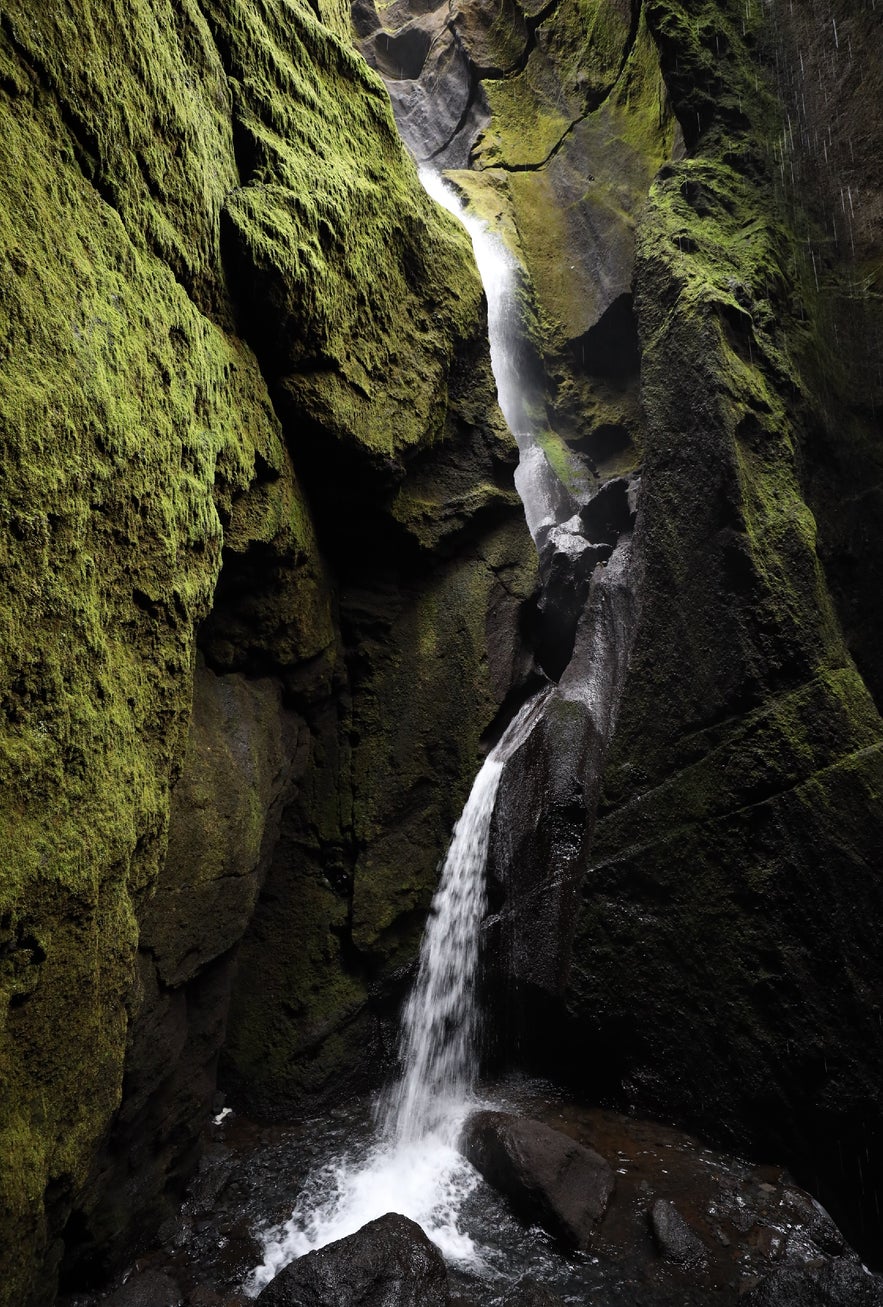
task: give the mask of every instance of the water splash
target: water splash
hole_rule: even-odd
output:
[[[404,1011],[400,1044],[401,1079],[382,1100],[379,1139],[362,1155],[343,1155],[310,1178],[289,1220],[264,1234],[264,1260],[248,1279],[246,1290],[256,1295],[290,1260],[357,1231],[364,1224],[392,1210],[416,1220],[449,1260],[483,1270],[482,1251],[460,1227],[458,1213],[478,1182],[477,1175],[455,1148],[466,1115],[475,1105],[473,1091],[478,1068],[476,975],[481,921],[485,911],[485,868],[494,804],[504,764],[529,736],[541,713],[547,690],[524,705],[481,767],[452,836],[421,947],[417,978]]]

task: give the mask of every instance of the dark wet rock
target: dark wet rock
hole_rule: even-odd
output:
[[[572,656],[578,622],[587,597],[593,572],[597,564],[608,559],[613,548],[612,544],[592,542],[583,535],[580,520],[551,529],[540,555],[542,590],[538,606],[540,621],[536,656],[551,679],[559,680]]]
[[[345,1307],[448,1307],[447,1274],[442,1256],[417,1224],[402,1215],[390,1213],[362,1227],[354,1234],[301,1257],[283,1270],[258,1297],[261,1307]]]
[[[461,1145],[464,1153],[487,1181],[508,1198],[513,1208],[523,1218],[538,1223],[568,1245],[583,1249],[588,1245],[594,1227],[602,1220],[615,1185],[614,1172],[602,1156],[539,1122],[496,1112],[477,1112],[467,1121]]]
[[[488,880],[494,915],[487,927],[488,985],[499,994],[497,1031],[501,1054],[518,1045],[523,1055],[541,1044],[548,1065],[550,1043],[559,1051],[567,1046],[556,1001],[567,983],[570,956],[596,807],[601,764],[616,718],[627,668],[637,605],[633,583],[629,537],[624,536],[606,563],[592,569],[588,597],[579,618],[571,656],[556,691],[548,699],[537,727],[503,770],[492,826],[488,858]]]
[[[649,1216],[652,1231],[659,1254],[665,1260],[684,1267],[699,1267],[705,1260],[705,1251],[703,1243],[685,1221],[673,1203],[664,1199],[657,1199],[650,1211]]]
[[[501,1307],[563,1307],[562,1299],[544,1286],[530,1279],[525,1279],[516,1286],[502,1301]]]
[[[858,1259],[853,1257],[840,1257],[823,1266],[793,1267],[781,1267],[771,1272],[740,1301],[746,1307],[883,1307],[883,1278],[867,1272]]]
[[[142,1272],[134,1271],[122,1286],[110,1295],[105,1301],[107,1307],[180,1307],[184,1300],[183,1295],[178,1285],[166,1271],[149,1269]]]
[[[623,533],[631,530],[635,517],[635,508],[630,491],[631,483],[629,478],[617,477],[605,483],[580,511],[584,533],[588,539],[607,542],[612,548]]]
[[[491,828],[487,870],[490,902],[497,911],[485,926],[487,983],[500,997],[495,1033],[502,1050],[523,1036],[529,1039],[533,1016],[524,1002],[512,1003],[510,985],[542,997],[559,994],[566,974],[570,936],[583,869],[579,860],[587,835],[588,814],[584,802],[584,782],[589,770],[594,740],[590,715],[581,702],[566,701],[557,690],[551,695],[533,732],[504,768]]]
[[[230,1307],[229,1300],[225,1301],[216,1291],[210,1288],[200,1286],[196,1288],[188,1295],[186,1307]]]

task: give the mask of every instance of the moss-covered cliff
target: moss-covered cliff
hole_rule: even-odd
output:
[[[803,193],[782,185],[781,145],[792,106],[777,70],[801,57],[769,8],[746,17],[738,7],[654,3],[645,6],[687,145],[687,157],[659,172],[639,226],[634,298],[642,350],[641,393],[647,428],[636,545],[642,610],[585,887],[568,1003],[611,1057],[599,1080],[620,1081],[633,1101],[695,1120],[785,1157],[872,1246],[874,1190],[880,1184],[879,1043],[874,1034],[883,982],[875,940],[883,902],[883,729],[874,699],[852,660],[862,650],[841,602],[844,588],[823,566],[837,548],[826,524],[837,519],[846,485],[815,467],[821,428],[845,465],[864,463],[864,491],[879,483],[880,433],[873,402],[858,389],[842,393],[841,418],[820,397],[842,374],[805,244],[807,225],[819,221]],[[866,586],[880,561],[868,539],[849,589]],[[827,261],[829,285],[856,275],[843,250]],[[871,48],[878,19],[853,13],[852,34]]]
[[[511,484],[515,453],[494,404],[480,290],[463,233],[428,202],[396,134],[384,85],[354,51],[343,4],[294,0],[71,0],[43,8],[2,0],[0,14],[3,511],[0,955],[0,1302],[36,1307],[116,1259],[159,1222],[192,1168],[216,1084],[269,1115],[367,1081],[381,1062],[383,1017],[411,959],[443,846],[494,714],[528,672],[521,637],[534,560]],[[879,715],[881,410],[879,97],[882,12],[847,0],[791,6],[747,0],[591,0],[409,8],[355,6],[367,53],[386,77],[408,140],[440,163],[519,254],[539,440],[604,557],[593,577],[550,573],[572,642],[539,638],[563,683],[500,802],[492,870],[535,1052],[600,1092],[782,1157],[866,1240],[883,1167],[879,1043],[883,729]]]
[[[321,1035],[334,1031],[364,999],[403,927],[426,902],[435,863],[484,728],[515,676],[517,636],[502,663],[488,653],[487,622],[515,632],[519,602],[531,584],[530,548],[511,489],[512,449],[496,410],[483,335],[483,298],[463,235],[427,201],[396,136],[383,86],[352,50],[342,9],[294,3],[69,3],[37,9],[11,0],[0,8],[0,112],[2,116],[3,509],[0,962],[3,1022],[0,1050],[0,1300],[49,1303],[67,1225],[69,1276],[80,1274],[71,1244],[106,1257],[160,1214],[162,1189],[185,1174],[211,1097],[230,988],[232,955],[269,865],[295,909],[287,934],[293,988],[261,991],[266,1020],[293,1026],[284,1054],[269,1038],[257,1059],[234,1040],[230,1062],[247,1079],[316,1040],[309,989],[321,990]],[[407,890],[392,907],[376,891],[408,844]],[[363,621],[374,626],[377,652],[361,653]],[[410,685],[408,714],[399,711],[396,681]],[[304,1080],[295,1074],[272,1082],[277,1094]],[[308,981],[297,983],[304,958],[316,959]]]

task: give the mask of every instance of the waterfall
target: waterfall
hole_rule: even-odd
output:
[[[464,1107],[472,1090],[477,1070],[476,1032],[478,1019],[475,980],[478,961],[480,924],[486,907],[485,874],[490,828],[498,786],[505,762],[527,737],[537,719],[546,696],[546,691],[525,704],[482,766],[452,836],[421,947],[418,974],[403,1013],[400,1052],[403,1075],[385,1102],[384,1125],[388,1137],[406,1144],[437,1133],[454,1145]]]
[[[478,1069],[476,976],[481,922],[485,907],[485,868],[494,803],[504,764],[526,739],[540,715],[549,691],[543,691],[523,706],[481,768],[451,839],[422,943],[417,977],[404,1011],[400,1044],[401,1078],[383,1099],[380,1136],[365,1156],[340,1158],[310,1180],[289,1220],[265,1237],[264,1262],[253,1272],[246,1289],[255,1294],[295,1257],[355,1232],[366,1223],[393,1210],[419,1223],[450,1259],[480,1266],[480,1253],[458,1226],[458,1209],[476,1184],[476,1175],[455,1148],[462,1124],[474,1102],[472,1095]]]
[[[559,692],[551,687],[524,705],[483,764],[454,831],[427,922],[415,983],[404,1009],[400,1042],[401,1077],[379,1101],[377,1137],[367,1146],[340,1156],[310,1177],[289,1220],[264,1235],[264,1261],[251,1275],[245,1288],[254,1295],[294,1258],[355,1232],[365,1224],[391,1211],[403,1214],[418,1222],[447,1258],[480,1272],[483,1254],[461,1227],[460,1214],[479,1177],[456,1149],[464,1118],[476,1104],[473,1096],[478,1067],[476,981],[490,828],[500,781],[506,763],[542,718],[548,699]],[[429,194],[455,215],[469,231],[487,296],[491,355],[501,409],[518,443],[520,459],[515,481],[524,505],[528,527],[539,549],[557,547],[552,533],[582,528],[571,496],[551,466],[531,423],[543,402],[525,374],[522,328],[516,304],[518,265],[500,238],[465,210],[457,194],[438,175],[423,171],[420,176]]]
[[[469,234],[488,305],[488,332],[492,365],[500,408],[519,448],[519,463],[515,476],[515,484],[523,504],[528,529],[538,547],[543,544],[550,531],[570,519],[578,508],[571,495],[553,469],[534,431],[536,416],[544,407],[542,396],[526,375],[522,325],[516,307],[518,263],[500,236],[467,209],[454,189],[439,174],[424,168],[420,172],[420,180],[429,195],[459,220]]]

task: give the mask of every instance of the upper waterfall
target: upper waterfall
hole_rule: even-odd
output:
[[[426,168],[420,168],[420,179],[428,194],[461,222],[470,236],[477,266],[487,298],[490,353],[500,408],[519,448],[519,464],[515,476],[515,484],[523,504],[528,528],[539,549],[551,530],[570,519],[576,511],[575,501],[552,467],[538,439],[532,414],[540,405],[540,397],[533,394],[523,367],[523,330],[516,307],[516,295],[519,264],[500,236],[468,210],[454,188],[438,173]]]

